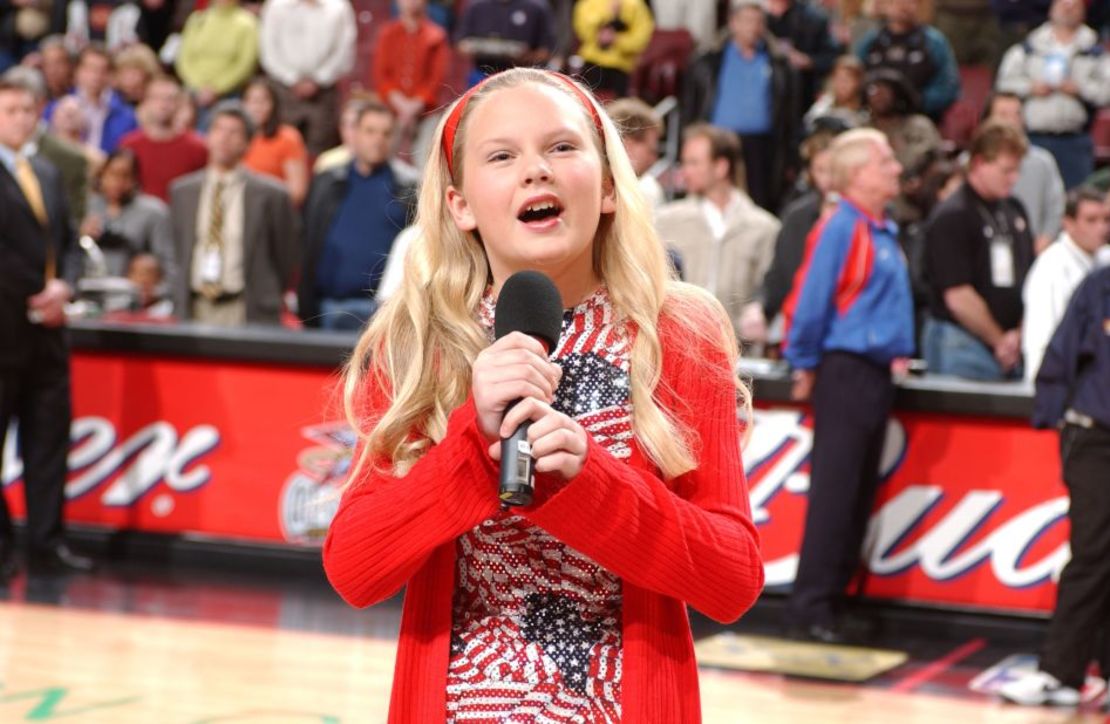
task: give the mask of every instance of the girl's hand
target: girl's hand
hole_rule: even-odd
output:
[[[547,402],[552,402],[562,371],[559,366],[549,362],[543,345],[535,339],[515,331],[498,340],[479,354],[472,367],[472,392],[477,412],[479,430],[490,440],[499,440],[505,410],[512,401],[533,398]]]
[[[556,411],[547,403],[533,397],[524,399],[511,409],[500,426],[499,437],[507,437],[525,421],[532,421],[528,431],[528,440],[532,447],[532,455],[536,461],[535,468],[537,472],[557,473],[565,480],[570,480],[580,473],[585,463],[588,449],[587,433],[576,421],[564,414]],[[500,440],[490,446],[490,455],[496,460],[500,460]]]

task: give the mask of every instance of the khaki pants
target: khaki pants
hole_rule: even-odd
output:
[[[245,299],[241,296],[233,300],[213,302],[202,296],[198,295],[193,297],[192,308],[192,320],[197,323],[225,327],[234,327],[246,325],[246,306]]]

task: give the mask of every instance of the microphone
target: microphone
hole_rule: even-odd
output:
[[[494,329],[497,340],[513,332],[521,332],[540,340],[549,354],[556,348],[561,333],[563,309],[561,296],[551,279],[540,272],[527,270],[515,273],[503,285],[496,304]],[[527,434],[530,423],[525,421],[508,437],[501,440],[500,480],[499,497],[504,506],[528,506],[533,500],[534,461]],[[506,408],[506,414],[520,399],[510,403]]]

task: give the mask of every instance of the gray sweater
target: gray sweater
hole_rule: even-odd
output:
[[[1065,188],[1056,162],[1051,153],[1042,148],[1031,145],[1021,165],[1019,178],[1012,193],[1024,206],[1034,237],[1044,236],[1054,240],[1061,230],[1065,204]]]
[[[104,232],[98,241],[104,253],[110,276],[126,276],[129,262],[133,255],[144,252],[151,253],[158,258],[164,274],[163,282],[170,288],[177,273],[177,265],[168,208],[160,199],[142,194],[136,195],[123,209],[119,216],[108,218],[106,201],[99,194],[89,197],[88,214],[100,217]]]

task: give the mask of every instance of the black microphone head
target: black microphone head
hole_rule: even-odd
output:
[[[521,332],[538,338],[547,344],[549,353],[556,348],[561,333],[563,310],[561,295],[550,278],[541,272],[527,270],[513,274],[503,285],[496,304],[495,317],[495,335],[498,339],[512,332]]]

